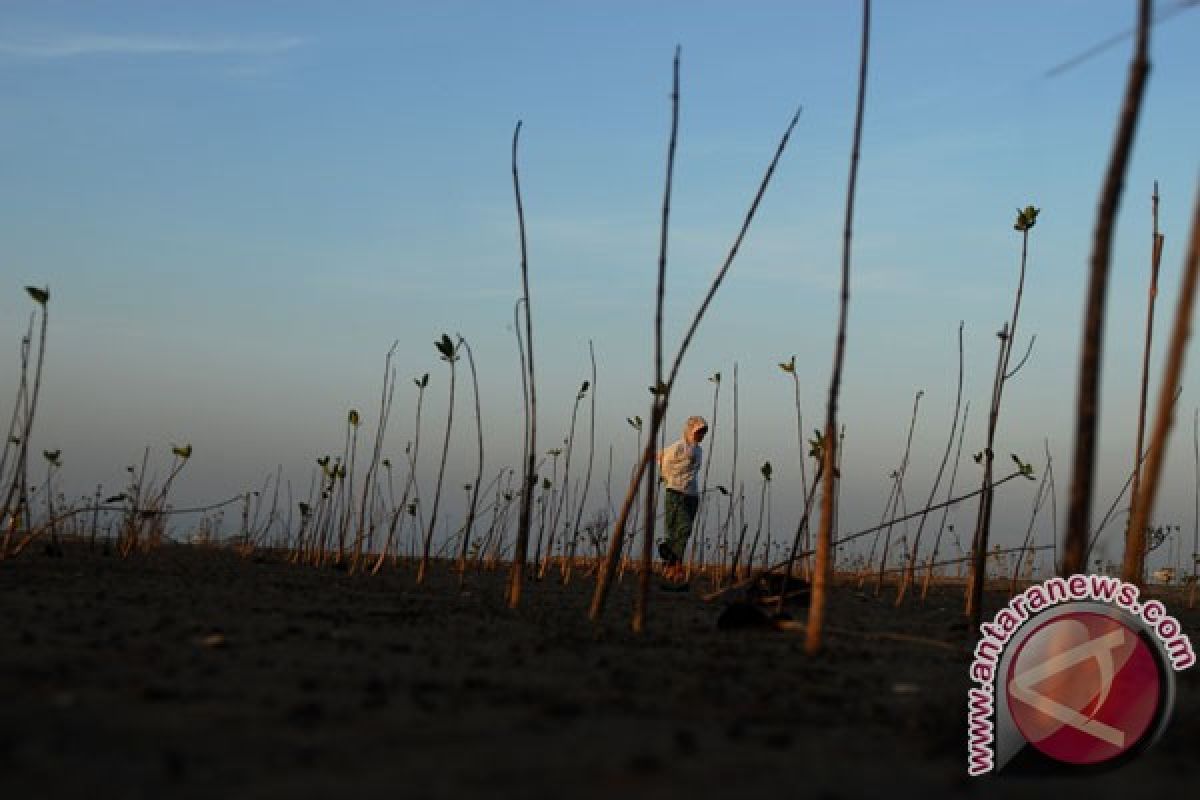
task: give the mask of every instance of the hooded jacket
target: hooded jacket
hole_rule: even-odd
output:
[[[707,423],[702,417],[692,416],[687,419],[684,426],[684,436],[661,451],[658,460],[666,487],[684,494],[695,496],[699,494],[697,483],[697,478],[702,460],[702,447],[697,443],[692,443],[695,431],[701,428],[707,428]]]

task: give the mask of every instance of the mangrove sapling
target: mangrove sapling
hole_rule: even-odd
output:
[[[1200,574],[1200,406],[1194,410],[1193,421],[1194,482],[1194,532],[1192,562],[1192,599],[1195,594],[1195,587]],[[1188,607],[1191,608],[1191,600]]]
[[[10,455],[19,454],[21,442],[26,438],[23,434],[24,418],[21,412],[25,410],[28,399],[28,373],[34,324],[37,316],[35,311],[30,314],[27,331],[20,341],[19,354],[19,373],[18,388],[13,407],[7,434],[0,452],[0,486],[12,487],[12,483],[8,478],[8,467]],[[4,524],[7,520],[11,498],[7,490],[4,505],[0,505],[0,524]],[[14,477],[19,469],[19,457],[14,468]]]
[[[416,405],[414,439],[405,446],[405,453],[409,468],[409,473],[400,502],[397,506],[392,496],[392,512],[387,539],[374,566],[371,571],[372,575],[377,574],[382,568],[386,555],[394,546],[398,557],[400,542],[398,527],[402,526],[402,512],[409,507],[409,496],[411,491],[414,504],[419,498],[419,488],[416,475],[417,458],[419,451],[423,397],[429,381],[429,373],[424,373],[421,378],[414,378],[413,382],[419,392]],[[391,477],[390,462],[386,462],[389,472],[389,492]]]
[[[356,528],[354,554],[351,566],[351,572],[356,571],[363,556],[363,545],[369,535],[367,531],[367,510],[372,491],[376,489],[376,476],[382,453],[382,446],[390,412],[395,384],[396,374],[391,364],[399,340],[395,340],[385,356],[385,366],[381,391],[379,416],[377,422],[371,458],[368,464],[363,483]]]
[[[1135,455],[1131,496],[1136,498],[1139,492],[1144,435],[1147,397],[1149,378],[1149,365],[1152,340],[1155,303],[1164,236],[1158,230],[1158,213],[1159,203],[1158,184],[1155,180],[1152,198],[1152,229],[1150,286],[1148,296],[1138,414]]]
[[[735,490],[739,485],[737,481],[737,465],[739,450],[739,419],[738,402],[739,398],[738,365],[735,360],[733,367],[732,402],[732,459],[730,485],[730,490]],[[736,564],[739,557],[742,544],[739,539],[737,552],[733,554],[731,563],[730,580],[736,580]],[[731,494],[725,523],[726,532],[732,523],[735,504],[733,496]]]
[[[960,320],[958,331],[958,375],[956,397],[951,428],[943,455],[925,504],[927,508],[932,505],[941,482],[952,449],[957,428],[962,397],[963,377],[963,331],[964,323]],[[922,534],[928,514],[921,515],[914,539],[907,569],[904,573],[898,590],[895,604],[898,608],[903,602],[907,591],[915,579],[915,567]]]
[[[144,518],[141,513],[143,484],[149,456],[149,447],[145,447],[140,473],[133,465],[126,466],[126,471],[131,475],[131,482],[126,491],[126,500],[119,542],[119,552],[125,558],[138,549],[142,523]]]
[[[1022,359],[1010,373],[1009,363],[1016,336],[1026,270],[1029,233],[1035,225],[1040,210],[1030,205],[1023,209],[1018,209],[1013,229],[1022,235],[1020,270],[1011,318],[998,334],[1000,341],[996,370],[993,383],[985,446],[982,456],[984,486],[990,485],[993,473],[994,445],[1004,387],[1026,361]],[[969,619],[969,631],[978,631],[982,613],[981,607],[986,575],[986,557],[993,511],[993,494],[985,489],[980,499],[972,550],[976,557],[965,605],[965,612]]]
[[[985,490],[980,488],[959,496],[951,498],[929,509],[918,510],[886,521],[880,524],[839,537],[830,543],[835,547],[840,547],[876,532],[887,526],[906,522],[928,511],[934,511],[954,505],[979,496]],[[992,484],[993,490],[1019,477],[1032,481],[1037,479],[1030,465],[1022,462],[1016,470]],[[748,580],[752,581],[762,577],[765,573],[777,571],[798,560],[816,554],[800,552],[785,562],[776,563],[767,569],[751,575]],[[746,581],[742,581],[737,584],[719,589],[702,597],[706,602],[748,585]],[[953,535],[953,525],[948,528]],[[959,551],[964,552],[960,544]]]
[[[920,401],[923,395],[923,390],[917,390],[915,397],[905,450],[900,466],[896,474],[896,489],[895,494],[899,503],[903,500],[903,484],[909,459],[913,434],[915,429]],[[883,584],[883,573],[887,560],[892,528],[889,524],[886,532],[882,554],[880,560],[880,569],[875,590],[876,597],[881,593]]]
[[[328,522],[332,518],[333,508],[332,498],[336,479],[336,464],[331,468],[331,457],[327,454],[315,460],[321,471],[321,489],[315,514],[315,522],[313,528],[313,532],[310,537],[312,544],[310,555],[310,562],[312,566],[319,567],[324,559],[328,544],[329,527]]]
[[[820,529],[816,545],[816,562],[814,571],[805,645],[806,654],[814,655],[821,650],[826,606],[827,584],[831,578],[834,557],[833,524],[837,446],[833,443],[837,432],[837,403],[844,357],[848,303],[853,213],[865,97],[869,43],[870,15],[870,0],[864,0],[861,52],[857,105],[847,197],[843,243],[842,275],[839,306],[839,319],[833,367],[827,404],[824,456],[823,460],[825,468],[822,496]]]
[[[679,63],[680,49],[677,45],[674,56],[671,102],[671,127],[668,148],[660,230],[660,241],[655,299],[654,342],[654,382],[650,389],[652,395],[651,426],[647,451],[653,449],[655,436],[661,425],[667,409],[668,389],[664,382],[662,361],[663,315],[670,207],[677,139],[679,108]],[[650,578],[653,559],[652,549],[658,486],[657,473],[658,459],[651,459],[640,468],[645,474],[645,527],[642,557],[642,572],[639,590],[636,596],[632,627],[635,634],[644,631],[649,597]]]
[[[889,473],[890,485],[889,494],[880,518],[881,524],[879,531],[873,539],[871,547],[860,570],[858,588],[861,592],[871,568],[874,563],[878,542],[882,535],[884,521],[895,516],[896,495],[898,486],[898,473],[895,469]]]
[[[1102,361],[1104,320],[1113,233],[1125,177],[1150,66],[1148,58],[1151,0],[1139,0],[1136,42],[1112,151],[1098,205],[1087,289],[1078,385],[1074,453],[1066,535],[1061,570],[1064,577],[1086,570],[1085,555],[1090,525],[1094,478],[1100,370]],[[1141,549],[1141,542],[1135,541],[1126,543],[1136,551]],[[1131,527],[1131,539],[1137,539],[1142,533]]]
[[[739,534],[737,546],[733,553],[732,560],[729,571],[729,582],[736,582],[739,578],[738,568],[743,550],[745,537],[748,527],[744,520],[744,506],[745,502],[744,483],[738,485],[737,507],[739,511],[738,516]]]
[[[418,391],[415,419],[414,437],[411,446],[411,455],[406,445],[406,455],[409,461],[410,469],[405,491],[406,497],[411,487],[413,500],[420,499],[419,483],[417,476],[417,466],[419,462],[419,449],[422,428],[421,419],[424,393],[428,386],[429,380],[429,373],[423,373],[422,377],[413,379]],[[401,506],[406,505],[402,499]]]
[[[468,343],[462,335],[458,334],[458,344],[466,350],[472,378],[473,395],[475,403],[478,457],[476,474],[472,486],[459,561],[459,586],[461,590],[465,578],[467,555],[476,514],[476,508],[484,464],[484,452],[481,411],[476,368],[471,349]]]
[[[62,549],[58,539],[58,528],[53,505],[53,486],[54,470],[61,468],[61,449],[53,451],[43,451],[43,456],[46,463],[46,478],[43,486],[46,496],[47,526],[50,532],[50,540],[47,551],[50,554],[61,557]]]
[[[507,520],[508,507],[511,503],[512,497],[511,487],[513,472],[512,468],[502,467],[496,478],[496,495],[492,504],[492,514],[488,529],[484,539],[479,546],[474,568],[477,572],[481,569],[484,556],[488,553],[495,537],[498,542],[497,528],[501,515]],[[506,472],[508,474],[502,487],[500,480],[505,477]]]
[[[805,464],[805,453],[800,390],[798,376],[795,367],[796,357],[794,353],[788,362],[780,362],[778,365],[783,372],[791,377],[794,389],[794,403],[796,412],[798,452],[801,476],[801,495],[807,503],[808,491],[808,483]],[[802,518],[807,518],[808,514],[807,505],[801,508]],[[802,567],[802,574],[808,574],[809,570],[806,562]],[[807,534],[807,525],[804,546],[808,549]]]
[[[277,521],[282,525],[283,521],[278,519],[278,506],[279,492],[281,487],[282,473],[282,464],[278,464],[273,486],[271,507],[268,513],[268,519],[262,534],[263,539],[270,547],[269,538],[269,533],[271,529]],[[284,532],[286,536],[286,527]]]
[[[545,558],[541,565],[539,578],[544,578],[550,563],[559,521],[563,508],[568,496],[570,469],[575,433],[576,420],[579,404],[590,388],[590,382],[585,379],[576,395],[572,412],[568,438],[566,444],[566,454],[562,484],[563,490],[560,494],[552,520],[551,527],[551,535],[547,548]],[[571,512],[568,507],[568,517]]]
[[[755,531],[747,561],[748,568],[753,569],[754,560],[762,528],[769,484],[771,479],[772,469],[770,462],[766,460],[760,469],[763,479],[760,495],[759,513]],[[765,550],[769,555],[769,542]]]
[[[353,467],[357,438],[357,433],[360,422],[359,414],[356,409],[350,409],[347,415],[346,436],[341,464],[344,473],[339,482],[338,494],[340,499],[338,521],[338,551],[336,565],[340,567],[346,565],[346,540],[348,533],[351,503],[345,499],[353,497]],[[349,480],[347,486],[346,473],[348,470]]]
[[[1048,494],[1048,481],[1050,473],[1050,459],[1047,445],[1047,461],[1045,470],[1036,492],[1028,526],[1012,574],[1010,584],[1010,596],[1015,595],[1022,560],[1029,545],[1037,515]]]
[[[732,246],[681,342],[667,380],[654,395],[654,407],[661,413],[652,415],[649,442],[640,459],[639,473],[647,471],[654,458],[654,438],[661,426],[670,394],[688,347],[703,316],[724,279],[738,252],[776,167],[801,113],[797,111],[793,116],[768,167]],[[640,479],[640,473],[630,483],[613,531],[608,554],[599,576],[588,615],[594,621],[598,620],[607,599],[612,574],[617,566],[616,562],[624,548],[624,536],[630,510]]]
[[[542,490],[536,499],[539,527],[533,561],[535,567],[532,577],[536,579],[537,575],[536,565],[540,564],[541,551],[546,525],[546,492],[552,492],[553,483],[550,479],[542,478]],[[554,454],[555,451],[548,451]],[[558,455],[555,454],[555,461]]]
[[[1090,536],[1085,554],[1085,563],[1089,563],[1093,551],[1098,540],[1126,493],[1131,487],[1136,469],[1140,468],[1149,454],[1148,449],[1143,451],[1135,467],[1130,472],[1125,482],[1109,507],[1106,513],[1097,527]],[[1124,513],[1131,514],[1132,500],[1131,506],[1124,509]],[[1180,386],[1176,394],[1176,400],[1182,390]]]
[[[1049,456],[1048,440],[1045,440],[1045,446],[1048,466],[1047,470],[1049,478],[1051,509],[1051,531],[1053,547],[1051,557],[1051,564],[1055,566],[1058,564],[1058,544],[1059,540],[1057,526],[1057,499],[1053,466]]]
[[[536,458],[536,386],[534,376],[534,356],[528,274],[527,246],[517,158],[521,121],[517,121],[513,134],[511,162],[519,235],[523,297],[525,316],[525,337],[523,346],[519,323],[515,326],[521,358],[524,405],[525,433],[523,443],[523,466],[521,503],[508,590],[508,606],[515,609],[519,606],[522,593],[530,523],[531,491],[536,481],[534,462]],[[528,347],[528,360],[524,357]]]
[[[566,585],[569,581],[572,567],[576,553],[576,547],[582,519],[589,491],[594,461],[595,439],[595,420],[596,402],[595,397],[597,372],[593,342],[589,338],[589,352],[591,365],[589,443],[588,467],[585,476],[582,494],[578,503],[575,520],[573,527],[569,555],[561,581]],[[590,385],[585,382],[585,386]]]
[[[1146,411],[1146,404],[1149,379],[1149,365],[1152,340],[1155,302],[1157,294],[1157,286],[1164,236],[1159,233],[1158,222],[1159,195],[1157,181],[1155,180],[1152,200],[1151,276],[1147,304],[1146,327],[1145,331],[1135,451],[1135,464],[1132,483],[1131,496],[1136,499],[1139,494]],[[1125,560],[1129,565],[1126,571],[1144,577],[1144,549],[1140,547],[1131,547],[1127,545],[1125,551]],[[1126,531],[1126,543],[1130,539],[1131,529]],[[1128,519],[1132,523],[1132,513]]]
[[[814,496],[815,492],[821,481],[824,465],[823,449],[824,445],[822,434],[819,429],[814,429],[814,436],[809,443],[808,456],[814,459],[816,466],[813,482],[808,488],[804,503],[804,510],[796,529],[788,556],[784,565],[784,581],[777,613],[782,613],[784,598],[790,585],[794,565],[801,547],[801,541],[805,542],[803,550],[808,551],[807,541]]]
[[[1191,232],[1168,350],[1166,366],[1164,370],[1146,467],[1146,480],[1139,493],[1133,500],[1130,526],[1131,536],[1127,539],[1122,578],[1125,582],[1138,584],[1142,583],[1146,548],[1145,535],[1157,491],[1166,449],[1168,433],[1173,422],[1177,394],[1175,390],[1181,383],[1186,345],[1191,332],[1192,313],[1198,273],[1200,269],[1200,183],[1198,183],[1193,210]]]
[[[21,339],[19,351],[20,363],[18,389],[14,403],[8,432],[0,456],[0,486],[7,486],[4,503],[0,507],[0,525],[5,528],[4,538],[0,543],[0,561],[6,557],[12,537],[21,520],[28,518],[28,513],[21,515],[23,510],[27,511],[26,494],[17,490],[23,486],[22,467],[22,443],[28,439],[24,432],[25,422],[28,418],[28,375],[32,337],[36,315],[36,311],[30,314],[27,332]],[[13,450],[16,457],[11,481],[6,472],[10,454]],[[18,501],[15,507],[11,505],[15,496]]]
[[[703,566],[706,553],[704,544],[710,505],[708,493],[708,478],[715,451],[715,439],[717,424],[719,391],[721,375],[719,371],[708,377],[708,381],[714,384],[713,409],[709,422],[708,442],[701,485],[700,499],[697,511],[697,523],[690,543],[691,549],[691,558],[685,579],[689,579],[698,566]]]
[[[457,351],[457,345],[447,334],[442,334],[441,339],[434,343],[442,361],[447,362],[450,368],[450,381],[447,417],[443,447],[429,525],[425,533],[421,560],[416,579],[418,585],[423,583],[429,567],[431,543],[435,532],[441,492],[453,420],[456,379],[455,364],[460,357]]]
[[[772,509],[771,498],[771,494],[768,488],[766,500],[766,532],[767,536],[763,554],[763,569],[767,567],[770,561],[770,553],[773,546],[772,537],[772,522],[771,515]]]
[[[832,535],[835,542],[840,537],[840,504],[842,481],[842,462],[845,451],[844,443],[846,430],[844,422],[839,430],[838,448],[834,468],[834,502],[832,524]],[[838,552],[844,552],[846,547],[842,546],[831,554],[831,575],[836,572]],[[811,525],[806,525],[805,533],[806,538]]]
[[[636,476],[638,467],[638,455],[643,451],[641,434],[643,429],[643,419],[639,416],[627,417],[627,422],[635,429],[637,437],[637,442],[633,462],[631,466],[630,475],[631,480]],[[635,504],[631,511],[631,519],[630,526],[631,530],[636,530],[639,520],[639,507]],[[640,486],[634,491],[638,494],[634,497],[640,496]]]
[[[43,369],[48,323],[48,311],[49,289],[26,286],[26,291],[39,308],[41,316],[39,342],[32,391],[27,390],[27,373],[30,339],[27,334],[22,346],[21,375],[17,402],[21,409],[21,423],[18,427],[18,442],[12,442],[13,432],[5,443],[13,443],[17,449],[14,469],[3,505],[0,505],[0,524],[5,513],[9,515],[9,524],[4,547],[6,551],[9,538],[23,519],[29,525],[30,510],[28,498],[28,452],[39,395]]]

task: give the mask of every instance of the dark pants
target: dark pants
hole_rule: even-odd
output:
[[[668,488],[665,492],[665,521],[666,535],[661,554],[670,565],[682,562],[698,507],[699,498],[695,495],[688,495]]]

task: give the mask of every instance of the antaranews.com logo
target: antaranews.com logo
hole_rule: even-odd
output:
[[[1074,575],[1068,578],[1052,578],[1013,597],[991,622],[983,624],[969,673],[975,685],[968,692],[968,774],[976,776],[999,770],[1040,771],[1050,764],[1077,770],[1113,767],[1144,752],[1165,730],[1175,700],[1175,673],[1195,664],[1193,647],[1180,624],[1158,600],[1139,601],[1139,588],[1112,576]]]

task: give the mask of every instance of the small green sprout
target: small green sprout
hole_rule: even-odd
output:
[[[48,286],[44,289],[31,286],[25,286],[26,291],[32,299],[40,305],[44,307],[47,305],[49,297],[49,291]]]
[[[1019,232],[1025,232],[1031,229],[1036,224],[1036,220],[1040,210],[1031,205],[1023,209],[1018,209],[1014,229]]]

